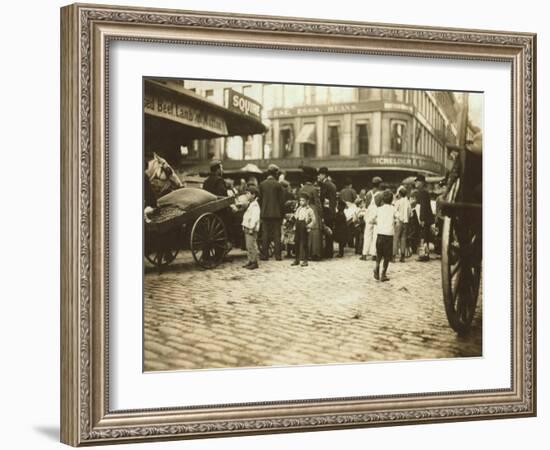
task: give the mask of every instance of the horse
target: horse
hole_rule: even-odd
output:
[[[161,157],[155,153],[153,153],[153,158],[146,163],[145,174],[148,178],[155,194],[157,198],[167,194],[176,189],[184,187],[184,185],[176,173],[164,158]]]

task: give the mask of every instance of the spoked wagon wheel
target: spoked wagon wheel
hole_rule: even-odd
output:
[[[444,218],[442,234],[442,259],[441,263],[443,292],[446,315],[451,328],[460,334],[466,333],[469,329],[475,313],[478,297],[481,278],[481,254],[482,248],[480,230],[473,224],[470,216],[466,214],[452,214]],[[452,186],[447,198],[448,202],[455,202],[460,188],[460,178]]]
[[[175,260],[179,250],[175,243],[175,237],[173,233],[157,237],[152,244],[146,251],[145,258],[146,256],[147,261],[158,268],[161,268],[166,266]]]
[[[228,241],[226,228],[222,220],[216,214],[210,213],[203,213],[195,222],[192,228],[190,238],[190,248],[195,261],[202,267],[206,269],[214,268],[220,264],[228,250]]]

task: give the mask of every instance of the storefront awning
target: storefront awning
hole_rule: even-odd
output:
[[[144,83],[144,111],[146,123],[150,122],[156,130],[165,129],[172,134],[177,134],[179,141],[186,142],[196,139],[204,139],[228,136],[244,136],[264,133],[268,130],[263,123],[256,118],[234,111],[212,102],[170,81],[165,82],[147,79]]]
[[[316,129],[315,124],[305,124],[301,129],[297,137],[296,142],[302,144],[311,144],[316,145]]]

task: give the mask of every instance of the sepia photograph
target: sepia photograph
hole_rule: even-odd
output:
[[[145,372],[184,370],[296,366],[483,357],[482,260],[482,202],[483,92],[424,90],[406,87],[311,85],[270,82],[143,77],[143,192],[143,236],[143,368]]]

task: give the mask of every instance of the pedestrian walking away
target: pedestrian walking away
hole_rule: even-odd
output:
[[[388,281],[387,272],[392,255],[393,245],[395,208],[392,206],[393,196],[391,190],[385,190],[382,194],[383,205],[378,208],[376,216],[373,221],[377,224],[376,257],[376,265],[374,271],[374,279],[382,281]],[[382,272],[380,275],[380,263],[383,263],[382,268]]]

